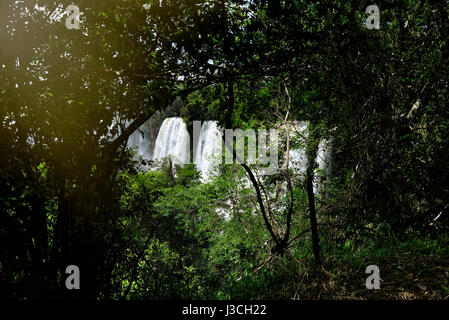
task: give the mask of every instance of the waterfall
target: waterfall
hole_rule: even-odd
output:
[[[213,172],[215,166],[220,163],[221,159],[222,145],[222,133],[218,126],[217,121],[205,121],[202,125],[195,153],[195,157],[194,162],[199,170],[202,174],[202,180],[207,181]]]
[[[190,148],[191,144],[190,137],[187,127],[181,117],[171,117],[164,120],[159,130],[155,144],[154,152],[152,156],[152,160],[161,160],[168,157],[176,164],[183,165],[190,163]],[[197,140],[193,150],[194,154],[193,160],[198,169],[201,173],[201,180],[205,182],[209,181],[217,165],[221,163],[222,150],[222,131],[219,127],[217,121],[205,121],[201,124],[194,125],[194,140]],[[289,162],[289,167],[293,169],[294,174],[305,175],[307,166],[306,147],[306,140],[308,136],[308,123],[295,121],[290,123],[289,127],[291,140]],[[331,160],[332,140],[323,140],[319,143],[316,161],[318,165],[316,172],[316,178],[314,182],[314,189],[318,191],[325,176],[329,173],[332,159]],[[148,146],[152,143],[145,136],[145,128],[142,127],[131,135],[128,141],[128,146],[134,149],[145,159],[151,158],[151,148]],[[270,144],[279,144],[280,141],[271,141]],[[285,132],[286,128],[279,128]]]
[[[325,139],[320,141],[318,148],[317,157],[318,168],[328,173],[331,169],[332,159],[332,140],[325,140]]]
[[[333,140],[331,139],[328,140],[324,139],[319,142],[316,161],[318,165],[318,169],[315,173],[316,178],[314,181],[314,192],[317,193],[323,190],[324,185],[327,177],[331,175],[332,165],[332,156]]]
[[[143,124],[134,132],[129,136],[127,144],[128,148],[135,152],[135,158],[141,157],[145,160],[151,160],[153,155],[153,146],[154,142],[152,138],[151,132],[150,119]]]
[[[306,144],[306,140],[308,136],[308,124],[309,123],[305,122],[294,121],[290,123],[291,146],[295,141],[300,147],[291,147],[289,155],[290,159],[289,163],[289,167],[293,168],[293,171],[297,174],[305,174],[307,167]]]
[[[299,147],[291,147],[290,154],[290,160],[289,165],[293,168],[296,173],[305,174],[307,169],[306,144],[306,140],[308,136],[308,122],[291,122],[291,141],[299,142]],[[332,141],[324,139],[319,142],[317,153],[316,161],[320,170],[327,173],[330,169],[331,165],[331,161]]]
[[[153,160],[161,160],[168,157],[176,164],[183,165],[190,163],[190,136],[187,130],[187,127],[182,118],[178,117],[174,117],[172,118],[166,118],[162,124],[156,139],[154,152],[153,156]]]
[[[291,145],[289,167],[292,168],[294,173],[303,175],[307,172],[306,140],[308,137],[308,122],[301,122],[295,121],[290,123],[290,133]],[[316,159],[317,167],[315,170],[315,178],[313,184],[315,194],[321,191],[327,175],[328,176],[330,174],[332,161],[332,139],[328,140],[324,139],[319,142]]]
[[[152,135],[152,129],[150,124],[150,120],[148,120],[144,123],[135,131],[128,137],[127,143],[127,147],[134,152],[134,159],[138,159],[140,157],[145,160],[151,160],[152,156],[154,143],[154,139]],[[105,139],[108,141],[112,141],[118,137],[122,132],[122,130],[128,127],[133,121],[127,120],[120,120],[120,115],[116,115],[112,120],[111,124],[108,127],[108,132],[100,137],[101,139]]]

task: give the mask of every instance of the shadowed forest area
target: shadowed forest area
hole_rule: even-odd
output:
[[[203,0],[145,0],[0,1],[0,298],[18,300],[139,300],[184,299],[216,300],[261,299],[268,300],[449,299],[449,56],[449,1],[413,1]],[[238,139],[227,141],[221,129],[278,133],[276,139],[269,138],[269,154],[277,159],[275,171],[263,175],[268,163],[222,163],[226,153],[238,161]],[[80,289],[67,290],[67,265],[79,267]],[[367,289],[367,266],[379,267],[379,288]],[[379,6],[379,28],[368,28],[369,4]],[[203,155],[217,147],[224,152],[213,163]],[[201,136],[195,137],[195,122],[203,123]],[[246,155],[250,155],[250,140],[247,136]]]

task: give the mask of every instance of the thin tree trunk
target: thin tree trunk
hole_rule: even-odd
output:
[[[306,179],[306,183],[308,198],[308,202],[310,214],[310,219],[312,234],[313,254],[314,252],[315,262],[320,265],[321,263],[319,240],[317,225],[316,214],[315,202],[315,198],[313,190],[313,171],[307,173]]]
[[[306,149],[307,157],[307,169],[305,183],[306,181],[306,187],[308,198],[308,202],[312,235],[312,241],[314,257],[317,264],[321,264],[320,248],[319,243],[319,239],[316,216],[315,199],[313,184],[315,164],[315,160],[317,155],[318,146],[315,128],[311,125],[309,125],[309,137]]]
[[[281,241],[277,238],[269,221],[266,213],[259,185],[254,175],[249,166],[244,163],[241,159],[237,159],[237,157],[235,150],[233,146],[233,141],[230,142],[230,146],[224,135],[222,138],[227,149],[233,154],[233,158],[238,160],[242,167],[247,173],[255,189],[258,203],[260,207],[261,211],[266,227],[275,243],[276,244],[275,249],[276,250],[280,249],[280,243]],[[228,82],[228,109],[226,115],[225,124],[227,128],[232,128],[232,117],[234,106],[234,89],[233,87],[234,83],[232,78]]]

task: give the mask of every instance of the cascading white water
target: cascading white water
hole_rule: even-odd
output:
[[[325,140],[325,139],[320,141],[318,148],[317,157],[318,168],[324,171],[329,171],[331,166],[332,158],[331,159],[332,145],[332,140]]]
[[[145,160],[151,160],[153,155],[153,142],[151,138],[151,133],[150,120],[148,120],[137,130],[130,135],[128,139],[127,146],[129,148],[135,152],[135,156],[136,158],[140,157]]]
[[[194,162],[198,169],[202,174],[202,180],[207,181],[213,172],[214,167],[221,162],[222,142],[222,134],[218,126],[218,121],[205,121],[202,126],[197,145]]]
[[[190,137],[185,122],[179,117],[165,119],[161,126],[156,139],[153,160],[159,160],[170,157],[174,163],[184,165],[190,162]],[[202,125],[198,137],[194,158],[194,162],[201,174],[201,180],[204,182],[210,181],[210,177],[213,175],[215,166],[221,163],[222,141],[222,132],[218,125],[217,121],[205,121]],[[307,163],[305,148],[308,135],[308,124],[305,122],[292,122],[290,127],[291,143],[289,166],[295,174],[302,175],[306,173]],[[323,182],[323,178],[328,172],[332,161],[331,156],[332,140],[322,140],[319,145],[316,160],[318,164],[317,177],[314,183],[314,192],[318,193]],[[137,148],[138,150],[145,149],[142,145],[142,140],[141,133],[137,131],[129,138],[128,145]],[[232,208],[216,208],[217,214],[223,215],[226,219],[230,219]],[[246,187],[250,187],[249,179],[244,179],[240,180],[247,183]],[[270,144],[279,146],[279,141],[270,141]],[[286,185],[283,191],[286,192]]]
[[[320,141],[318,148],[316,161],[318,165],[318,170],[315,172],[316,178],[314,181],[314,193],[318,193],[322,188],[325,181],[326,176],[329,176],[331,172],[332,158],[332,139],[328,140],[324,139]]]
[[[291,123],[290,129],[291,139],[290,137],[291,143],[295,140],[300,140],[294,142],[299,143],[300,147],[298,148],[291,148],[289,154],[290,161],[289,162],[289,167],[293,168],[293,171],[298,174],[305,174],[307,167],[307,159],[305,147],[306,145],[306,140],[308,136],[308,122],[301,122],[295,121]]]
[[[173,163],[183,166],[186,164],[190,163],[190,136],[188,132],[187,127],[182,118],[178,117],[173,117],[171,118],[166,118],[161,126],[157,137],[153,156],[153,160],[161,160],[170,157]]]
[[[166,118],[162,124],[156,139],[154,152],[152,158],[154,160],[161,160],[170,156],[173,162],[177,164],[184,165],[190,163],[190,137],[185,122],[179,117]],[[199,132],[198,141],[194,155],[194,162],[201,174],[201,180],[204,182],[209,181],[216,165],[221,164],[222,142],[222,131],[219,127],[217,121],[204,121]],[[307,166],[307,159],[305,150],[306,140],[308,136],[308,122],[292,122],[289,127],[291,140],[291,146],[289,158],[289,166],[295,174],[305,174]],[[331,151],[332,145],[331,141],[323,140],[319,143],[316,161],[318,165],[317,177],[314,183],[315,191],[318,191],[320,185],[323,177],[327,174],[330,169],[331,161]],[[149,156],[151,149],[146,146],[145,133],[143,138],[141,132],[137,131],[130,136],[128,146],[137,150],[144,159]],[[280,141],[271,141],[270,143],[275,144]]]
[[[295,121],[290,123],[290,131],[291,149],[289,155],[290,159],[289,163],[289,167],[292,168],[295,174],[305,175],[307,170],[307,164],[306,147],[308,135],[309,135],[307,122],[299,122]],[[315,170],[315,178],[313,183],[314,193],[318,193],[320,190],[325,180],[325,177],[329,175],[331,170],[332,156],[332,140],[323,139],[319,143],[317,153],[316,162],[318,166]]]

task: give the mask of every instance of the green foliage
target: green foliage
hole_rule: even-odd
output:
[[[68,30],[62,21],[48,19],[55,7],[71,4],[67,1],[26,1],[0,3],[0,148],[0,295],[15,299],[59,298],[144,299],[183,298],[213,299],[330,298],[443,298],[448,296],[447,259],[449,176],[448,52],[448,1],[380,1],[381,23],[380,30],[366,30],[365,1],[182,1],[124,1],[120,0],[76,1],[82,14],[81,30]],[[311,161],[306,177],[326,178],[325,189],[315,195],[324,265],[318,266],[313,262],[308,200],[303,175],[285,169],[272,176],[258,177],[258,166],[252,165],[263,200],[258,199],[241,166],[220,166],[218,174],[205,184],[194,166],[177,167],[167,160],[160,169],[141,172],[124,147],[130,134],[151,117],[151,126],[157,128],[165,117],[181,116],[190,124],[195,120],[217,120],[223,125],[244,129],[281,128],[288,121],[309,121],[309,135],[305,142],[292,136],[290,147],[306,147],[308,160],[314,160],[320,140],[331,137],[335,146],[331,173],[320,172]],[[386,270],[387,289],[380,294],[362,292],[364,267],[372,263]],[[81,294],[64,289],[65,266],[77,263],[85,276]],[[276,255],[274,238],[285,235],[290,226],[284,255]],[[274,235],[270,236],[261,213],[261,201]],[[416,282],[427,280],[429,289],[417,293]],[[287,182],[291,183],[293,200],[287,194]],[[284,151],[287,141],[283,136],[279,142]]]

